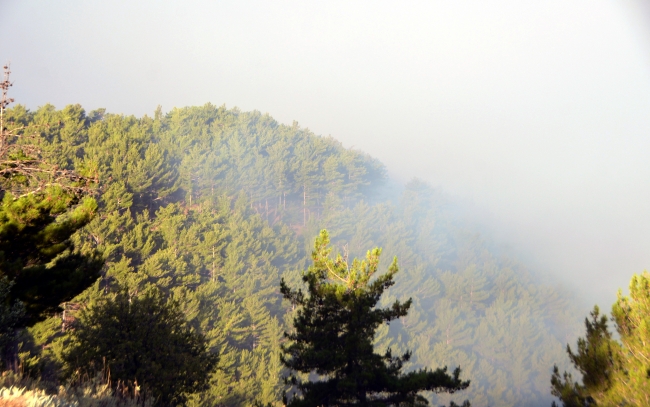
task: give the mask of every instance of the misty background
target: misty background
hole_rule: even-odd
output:
[[[88,111],[102,107],[113,113],[151,115],[159,103],[165,111],[181,106],[212,104],[267,112],[283,124],[296,121],[318,134],[331,136],[384,162],[392,179],[403,183],[415,176],[449,193],[477,229],[535,269],[567,285],[587,310],[596,302],[608,311],[619,287],[626,288],[632,274],[650,268],[650,58],[650,6],[642,0],[549,0],[542,2],[496,1],[361,2],[165,1],[61,2],[0,0],[0,62],[12,62],[12,97],[32,110],[49,102],[59,107],[78,102]]]

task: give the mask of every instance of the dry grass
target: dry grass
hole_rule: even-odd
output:
[[[55,394],[49,394],[42,388],[42,384],[27,378],[23,378],[16,374],[4,372],[0,378],[0,407],[135,407],[143,405],[137,399],[117,396],[109,383],[100,376],[74,385],[60,386]],[[152,407],[151,399],[144,402],[144,407]]]
[[[0,389],[0,407],[77,407],[79,404],[65,400],[53,395],[47,395],[44,391],[36,390],[28,390],[25,388],[11,387]]]

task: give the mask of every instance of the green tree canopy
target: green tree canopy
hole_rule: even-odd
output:
[[[559,398],[565,407],[582,406],[602,406],[625,405],[645,406],[650,405],[650,332],[650,273],[645,272],[633,277],[630,284],[630,296],[626,297],[619,291],[617,300],[612,308],[612,318],[620,338],[620,342],[614,339],[607,325],[607,317],[599,314],[599,307],[595,307],[591,314],[591,320],[585,319],[586,337],[578,339],[577,350],[575,354],[568,345],[567,352],[572,363],[582,375],[582,383],[574,381],[571,374],[566,372],[561,376],[556,366],[551,379],[552,387],[552,394]]]
[[[380,325],[407,315],[411,300],[404,302],[395,301],[389,308],[375,308],[385,290],[394,284],[393,278],[398,270],[396,257],[392,262],[387,273],[376,277],[381,250],[376,248],[368,252],[365,261],[354,259],[351,264],[339,254],[334,261],[330,257],[329,236],[326,230],[322,230],[316,241],[312,257],[314,263],[302,277],[307,286],[307,295],[301,290],[291,289],[283,280],[280,285],[283,296],[299,308],[294,319],[294,330],[284,335],[292,342],[283,347],[283,363],[295,373],[288,378],[290,383],[296,385],[300,393],[291,399],[288,406],[346,406],[350,405],[371,406],[428,405],[428,401],[417,393],[425,390],[437,392],[453,392],[467,388],[470,382],[460,380],[460,367],[449,376],[446,367],[433,370],[423,369],[406,373],[401,372],[403,365],[411,356],[410,352],[395,357],[389,348],[383,355],[374,352],[373,343],[375,333]],[[323,380],[307,381],[299,380],[295,372],[320,375]]]
[[[473,384],[462,393],[476,405],[551,405],[548,381],[549,369],[556,360],[561,371],[569,369],[570,362],[564,358],[565,343],[578,336],[581,326],[568,293],[542,282],[522,264],[500,255],[489,241],[471,232],[442,192],[417,181],[407,184],[400,200],[394,188],[384,182],[384,165],[360,151],[346,149],[332,137],[319,137],[301,126],[280,124],[268,115],[208,105],[174,109],[165,114],[158,108],[153,118],[117,115],[100,110],[86,114],[78,104],[58,110],[49,104],[32,112],[19,105],[4,112],[8,128],[31,126],[39,130],[34,138],[20,137],[40,148],[43,156],[60,167],[88,175],[95,170],[102,193],[97,195],[97,216],[71,236],[72,246],[60,254],[99,252],[105,261],[101,279],[70,302],[70,318],[76,308],[128,286],[132,293],[156,286],[167,296],[177,298],[188,321],[204,333],[211,349],[220,355],[219,368],[212,378],[211,388],[190,400],[195,406],[234,405],[279,402],[283,390],[279,357],[283,331],[291,325],[292,311],[278,291],[281,276],[292,286],[300,284],[300,270],[308,268],[314,237],[321,229],[331,230],[332,247],[349,249],[350,257],[364,257],[367,248],[379,247],[399,257],[402,275],[377,304],[386,308],[398,298],[413,298],[408,315],[378,327],[374,343],[379,354],[390,347],[396,355],[414,351],[402,370],[407,371],[433,366],[461,366]],[[54,314],[28,329],[35,341],[21,361],[37,368],[44,359],[59,367],[62,335],[60,315]],[[450,404],[452,394],[423,393],[433,405]],[[382,258],[379,268],[385,271],[392,259]]]
[[[70,300],[92,284],[98,277],[101,264],[93,253],[81,254],[75,251],[70,237],[92,219],[98,209],[95,200],[87,196],[93,183],[90,170],[81,166],[78,171],[62,167],[44,155],[39,145],[41,139],[37,135],[41,129],[50,127],[45,123],[36,124],[28,121],[26,110],[19,107],[9,116],[4,110],[12,100],[6,96],[9,86],[9,68],[4,66],[5,76],[0,85],[2,96],[0,106],[0,278],[7,278],[13,286],[7,297],[8,302],[19,300],[24,304],[26,312],[24,324],[31,325],[58,310],[61,303]],[[70,122],[67,127],[60,122],[50,130],[64,134],[80,134]],[[72,106],[61,113],[68,119],[83,116],[83,108]],[[66,145],[79,144],[72,135]]]
[[[93,198],[86,198],[72,210],[68,210],[74,203],[75,197],[70,195],[59,189],[51,189],[45,194],[31,194],[16,200],[10,193],[6,193],[0,205],[0,277],[6,277],[14,283],[9,300],[17,299],[24,303],[26,310],[25,324],[30,325],[37,321],[58,310],[61,303],[70,300],[92,284],[98,277],[102,262],[95,256],[76,253],[70,238],[73,233],[91,220],[95,213],[97,206]]]
[[[125,292],[119,293],[113,300],[106,300],[82,312],[72,336],[73,347],[64,357],[71,371],[84,372],[102,369],[105,363],[115,384],[119,381],[140,387],[144,393],[156,398],[156,404],[165,406],[183,404],[188,394],[207,389],[210,376],[216,365],[218,359],[216,354],[209,352],[205,338],[188,325],[177,303],[166,301],[156,290],[139,296],[132,296]]]

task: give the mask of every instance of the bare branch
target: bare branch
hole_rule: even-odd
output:
[[[26,138],[37,138],[36,128],[51,127],[47,124],[17,126],[11,129],[6,129],[4,116],[5,110],[14,100],[7,97],[7,93],[12,84],[9,80],[10,72],[8,63],[4,68],[4,78],[0,85],[2,96],[0,100],[0,196],[7,192],[13,193],[15,199],[42,192],[47,188],[56,186],[71,194],[79,196],[93,193],[93,186],[98,184],[97,176],[93,177],[83,176],[72,170],[61,169],[45,160],[39,147],[35,145],[26,143]],[[18,140],[23,140],[19,145]]]

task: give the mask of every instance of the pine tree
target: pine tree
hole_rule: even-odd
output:
[[[204,336],[198,333],[188,325],[177,303],[167,301],[155,290],[136,297],[122,291],[113,299],[103,299],[100,304],[82,311],[72,335],[72,347],[64,356],[70,370],[80,374],[86,374],[107,367],[114,383],[128,383],[135,388],[140,387],[143,394],[154,397],[157,405],[165,406],[182,404],[190,393],[206,389],[218,359],[217,355],[209,351]]]
[[[20,122],[16,123],[6,115],[5,109],[13,100],[7,97],[8,88],[13,85],[9,81],[9,67],[4,66],[4,79],[0,84],[2,95],[0,105],[0,278],[7,278],[13,286],[7,296],[10,303],[18,299],[24,304],[26,313],[22,325],[30,325],[59,310],[60,304],[71,299],[92,284],[98,278],[101,261],[92,253],[84,255],[75,251],[70,237],[91,220],[97,209],[96,201],[88,196],[93,178],[56,165],[44,158],[38,143],[43,141],[35,132],[38,128]],[[27,116],[25,109],[18,109],[22,116]],[[28,140],[37,140],[31,145]],[[83,115],[82,109],[78,114]]]
[[[74,198],[60,190],[52,189],[45,196],[31,195],[15,200],[10,193],[6,193],[0,205],[0,277],[6,277],[13,282],[10,298],[24,302],[26,310],[25,324],[30,325],[52,313],[58,311],[61,303],[68,301],[88,287],[98,278],[102,262],[95,256],[76,253],[70,239],[71,235],[86,224],[95,215],[96,203],[92,198],[86,198],[70,212],[68,208],[73,205]]]
[[[567,344],[567,352],[572,362],[582,375],[582,384],[574,381],[572,375],[566,372],[560,377],[559,369],[555,365],[551,380],[552,394],[560,399],[565,407],[577,407],[597,405],[593,395],[603,394],[610,390],[618,352],[618,345],[613,339],[607,325],[607,317],[601,314],[597,305],[591,313],[591,319],[585,319],[586,334],[585,338],[579,338],[575,354]]]
[[[585,319],[586,337],[578,339],[578,347],[575,353],[567,345],[567,352],[571,361],[582,375],[582,383],[575,382],[570,374],[566,372],[561,376],[556,366],[551,379],[553,395],[559,398],[565,407],[582,406],[635,405],[650,405],[650,349],[647,344],[650,339],[650,273],[646,272],[634,276],[630,284],[630,297],[624,297],[619,290],[618,298],[612,309],[612,318],[620,338],[620,342],[614,339],[607,325],[607,317],[600,314],[597,306],[591,314],[591,320]]]
[[[623,399],[629,404],[644,405],[650,405],[650,273],[645,271],[642,275],[634,275],[629,285],[630,297],[624,297],[619,289],[617,300],[612,309],[612,316],[617,328],[623,351],[622,356],[625,361],[624,374],[619,374],[617,382],[617,391],[623,395]]]
[[[283,296],[299,308],[294,319],[294,332],[284,334],[291,342],[283,347],[283,364],[294,372],[288,379],[289,383],[296,385],[300,393],[291,399],[288,406],[372,406],[427,405],[427,400],[417,393],[422,391],[445,392],[451,393],[467,388],[470,382],[460,380],[460,367],[449,376],[446,367],[432,371],[425,369],[405,373],[401,372],[403,366],[410,358],[410,352],[395,357],[389,348],[383,355],[375,353],[372,344],[377,329],[382,325],[407,314],[412,300],[402,302],[396,301],[389,308],[375,308],[383,292],[394,284],[393,278],[398,270],[396,257],[386,274],[376,276],[381,250],[377,248],[368,252],[365,261],[355,259],[351,264],[339,254],[335,260],[330,259],[329,235],[324,229],[317,238],[312,256],[314,263],[303,276],[303,280],[308,286],[308,294],[289,288],[283,280],[280,285]],[[295,372],[320,375],[323,380],[303,381],[298,379]]]

